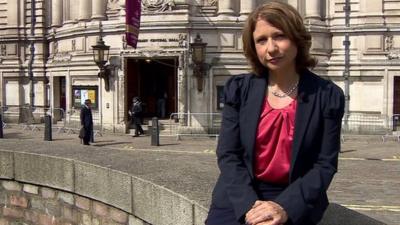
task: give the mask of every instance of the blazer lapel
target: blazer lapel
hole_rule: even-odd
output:
[[[246,127],[244,135],[244,140],[245,142],[244,146],[249,146],[248,150],[249,152],[249,159],[251,160],[250,164],[252,165],[254,154],[254,148],[259,119],[265,97],[266,86],[267,84],[267,79],[265,75],[260,77],[255,77],[252,79],[250,81],[247,99],[246,103],[245,110],[242,115],[244,116],[245,122]],[[251,174],[253,177],[253,173],[251,169]]]
[[[292,155],[290,172],[290,176],[292,175],[292,171],[298,155],[305,134],[309,124],[310,119],[315,103],[315,92],[313,84],[308,80],[309,76],[308,71],[300,76],[297,107],[295,118],[295,126],[293,142],[292,151]]]

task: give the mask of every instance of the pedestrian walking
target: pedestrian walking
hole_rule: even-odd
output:
[[[206,225],[315,225],[320,221],[328,205],[327,189],[337,169],[341,124],[344,108],[344,96],[342,90],[332,82],[319,77],[308,69],[316,66],[316,60],[310,56],[311,36],[304,26],[302,19],[297,10],[288,4],[276,1],[272,1],[258,7],[249,15],[243,31],[243,41],[244,53],[252,68],[252,73],[230,77],[225,86],[222,123],[217,150],[217,157],[220,174],[214,189]]]
[[[136,137],[142,134],[144,134],[144,132],[141,125],[142,123],[142,119],[143,107],[139,97],[134,97],[132,101],[132,105],[130,111],[129,109],[129,114],[131,117],[131,122],[133,123],[135,130],[135,135],[132,137]]]
[[[91,107],[91,101],[90,99],[86,99],[84,103],[84,105],[82,105],[80,113],[80,118],[81,126],[80,137],[82,138],[84,146],[85,145],[91,145],[89,144],[93,130],[93,121]]]

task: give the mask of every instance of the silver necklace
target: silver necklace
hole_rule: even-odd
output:
[[[279,98],[283,98],[289,96],[297,89],[299,81],[298,80],[295,84],[286,91],[282,91],[282,94],[281,94],[276,91],[270,90],[271,93],[275,96]]]

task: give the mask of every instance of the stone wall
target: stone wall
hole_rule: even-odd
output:
[[[52,225],[143,225],[147,224],[158,225],[197,225],[204,224],[204,220],[207,213],[207,209],[181,195],[156,184],[122,172],[75,160],[57,157],[36,154],[4,151],[0,151],[0,225],[16,225],[22,222],[29,224]]]
[[[124,211],[98,201],[72,193],[41,186],[12,181],[4,180],[0,182],[0,225],[26,224],[27,225],[33,224],[38,225],[74,225],[76,224],[85,225],[147,225],[148,223]]]

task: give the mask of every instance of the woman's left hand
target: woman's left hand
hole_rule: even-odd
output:
[[[286,211],[278,204],[274,202],[270,201],[256,201],[251,210],[247,213],[245,218],[246,224],[251,225],[281,225],[285,223],[288,219],[288,217]]]

